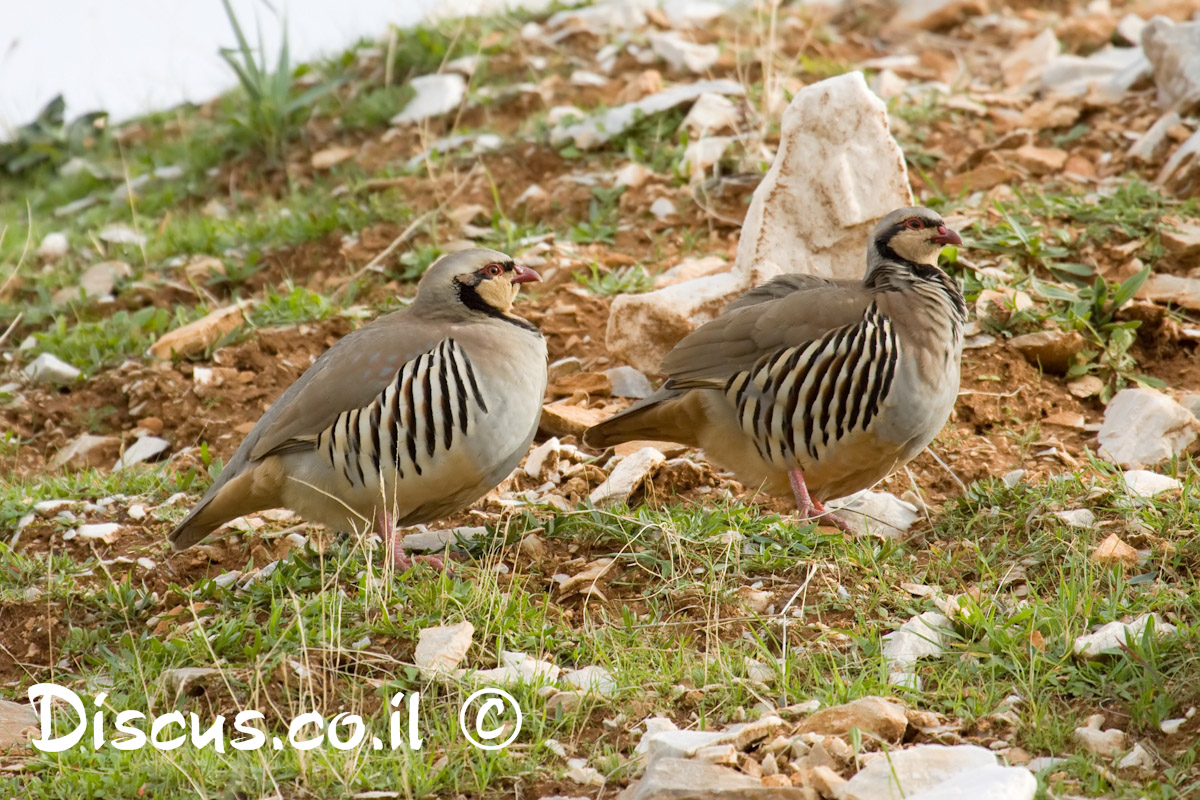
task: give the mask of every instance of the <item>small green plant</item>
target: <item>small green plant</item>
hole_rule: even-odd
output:
[[[645,292],[653,288],[653,278],[639,264],[604,271],[594,262],[588,266],[589,271],[587,275],[580,275],[578,279],[591,293],[600,296],[610,296]]]
[[[58,95],[45,106],[34,121],[18,128],[10,141],[0,144],[0,164],[8,173],[16,175],[27,172],[43,164],[58,165],[84,150],[90,140],[102,133],[108,112],[91,112],[80,116],[68,124],[64,119],[65,103],[62,95]]]
[[[250,321],[254,326],[264,327],[288,325],[324,319],[330,316],[333,309],[328,299],[321,295],[306,288],[289,285],[289,291],[285,294],[269,293],[262,303],[258,305],[250,315]]]
[[[49,330],[33,334],[39,344],[37,352],[48,352],[89,373],[123,359],[143,353],[162,334],[195,316],[195,312],[186,312],[180,306],[174,315],[164,309],[148,307],[131,313],[123,310],[97,321],[83,321],[69,326],[66,316],[59,316]]]
[[[257,58],[228,0],[222,0],[225,10],[238,42],[238,48],[222,48],[219,53],[236,74],[248,100],[246,111],[233,117],[234,124],[244,132],[272,159],[281,159],[285,145],[293,136],[297,128],[297,118],[318,99],[332,90],[337,84],[332,81],[324,81],[300,93],[294,91],[293,69],[290,60],[286,22],[274,71],[269,68],[260,29]]]
[[[1097,276],[1091,285],[1076,286],[1052,284],[1034,279],[1033,286],[1043,296],[1052,302],[1054,315],[1069,329],[1080,331],[1098,350],[1084,350],[1085,360],[1068,370],[1069,379],[1094,372],[1106,379],[1106,386],[1101,395],[1101,400],[1106,403],[1114,392],[1133,382],[1143,386],[1163,387],[1163,383],[1152,377],[1135,373],[1137,363],[1130,350],[1136,339],[1136,330],[1141,324],[1136,320],[1118,321],[1117,313],[1136,293],[1149,277],[1152,268],[1146,267],[1120,284]]]
[[[588,219],[579,221],[572,225],[567,235],[571,241],[579,243],[599,243],[614,244],[618,226],[619,216],[618,202],[625,189],[624,185],[608,188],[597,186],[592,188],[592,196],[589,202]]]

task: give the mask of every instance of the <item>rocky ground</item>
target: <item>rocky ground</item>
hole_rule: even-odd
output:
[[[910,797],[1175,797],[1197,792],[1198,473],[1194,463],[1200,411],[1200,21],[1191,2],[1004,4],[984,1],[739,7],[627,1],[405,31],[294,73],[310,100],[275,118],[245,92],[116,127],[43,125],[0,151],[11,178],[0,186],[0,419],[0,796],[95,796],[378,797]],[[583,428],[653,390],[658,360],[677,338],[776,268],[858,276],[869,223],[908,194],[940,211],[966,242],[942,258],[972,307],[958,408],[931,449],[843,510],[863,531],[856,537],[796,522],[787,503],[739,485],[693,451],[655,441],[595,453],[578,440]],[[457,552],[450,573],[389,574],[373,541],[320,530],[280,511],[243,518],[205,545],[172,557],[163,539],[267,406],[336,338],[409,297],[416,278],[439,254],[476,243],[517,254],[545,277],[519,304],[549,339],[552,375],[538,441],[522,468],[470,511],[405,539],[410,550]],[[41,680],[108,697],[106,711],[195,712],[204,720],[257,708],[274,735],[304,711],[356,713],[383,731],[394,692],[420,692],[427,745],[421,751],[257,750],[75,748],[59,755],[28,749],[26,689]],[[453,719],[475,683],[508,686],[526,714],[514,744],[498,754],[470,748]]]

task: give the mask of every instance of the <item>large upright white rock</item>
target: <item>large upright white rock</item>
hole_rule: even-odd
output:
[[[1102,425],[1097,435],[1100,457],[1127,469],[1139,469],[1151,467],[1189,449],[1197,439],[1200,424],[1190,411],[1163,393],[1151,388],[1131,388],[1122,390],[1114,396],[1107,407]]]
[[[889,132],[886,106],[869,88],[861,72],[852,72],[811,85],[797,93],[783,115],[780,147],[770,170],[756,190],[743,225],[735,269],[745,275],[751,267],[771,260],[785,272],[813,274],[825,277],[859,279],[864,274],[866,240],[874,224],[893,209],[913,203],[903,153]]]

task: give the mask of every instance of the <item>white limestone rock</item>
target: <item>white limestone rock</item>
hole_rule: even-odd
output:
[[[467,84],[462,74],[448,73],[419,76],[411,79],[409,85],[415,90],[415,95],[403,109],[391,119],[391,125],[401,125],[411,123],[418,123],[430,118],[448,113],[457,109],[465,96]]]
[[[153,436],[142,436],[124,451],[113,467],[114,470],[124,469],[151,459],[168,449],[170,444],[167,440]]]
[[[1098,437],[1100,457],[1127,469],[1138,469],[1153,466],[1188,449],[1196,440],[1200,424],[1188,410],[1163,393],[1150,388],[1133,388],[1119,391],[1108,404]]]
[[[589,499],[592,504],[599,506],[626,501],[654,470],[654,468],[665,461],[663,453],[653,447],[643,447],[622,459],[616,466],[605,481],[592,492]]]
[[[709,134],[737,129],[741,116],[736,104],[723,95],[711,93],[704,93],[699,96],[685,117],[683,123],[683,128],[696,137],[702,137]]]
[[[414,656],[414,662],[420,671],[422,677],[429,678],[436,675],[453,672],[465,657],[472,643],[474,627],[468,620],[451,626],[438,626],[421,629],[418,635],[418,641]]]
[[[674,70],[699,75],[708,71],[719,59],[719,48],[715,45],[703,45],[688,40],[674,30],[660,33],[652,32],[648,37],[652,50]]]
[[[50,353],[42,353],[32,362],[24,368],[23,374],[31,383],[41,383],[64,384],[73,382],[81,376],[81,371]]]
[[[754,194],[744,222],[737,255],[736,270],[745,275],[755,266],[771,261],[784,271],[838,278],[861,280],[865,262],[865,243],[874,224],[893,209],[913,203],[903,153],[889,132],[886,105],[870,91],[862,73],[855,71],[808,86],[796,94],[783,116],[779,150],[771,167]]]
[[[1177,632],[1176,626],[1162,621],[1156,613],[1142,615],[1127,623],[1116,621],[1105,624],[1093,632],[1077,637],[1073,644],[1073,651],[1076,656],[1089,660],[1093,660],[1122,652],[1126,645],[1138,643],[1145,635],[1147,628],[1153,620],[1154,636],[1160,640],[1172,638]]]
[[[874,492],[870,490],[863,490],[846,497],[831,501],[826,506],[829,510],[834,511],[854,529],[864,535],[874,535],[887,539],[896,538],[910,528],[920,516],[917,507],[886,492]]]
[[[1127,737],[1123,731],[1115,728],[1101,729],[1104,722],[1104,714],[1095,714],[1088,718],[1085,725],[1074,730],[1074,739],[1079,742],[1090,752],[1103,757],[1112,757],[1126,749]]]
[[[929,744],[893,751],[888,754],[876,756],[845,785],[840,796],[841,800],[901,800],[929,790],[953,778],[999,766],[997,756],[985,748],[974,745],[947,746]]]
[[[906,796],[905,800],[961,800],[966,797],[972,800],[1033,800],[1038,788],[1038,781],[1029,770],[1018,766],[989,766],[956,775],[928,789]]]
[[[405,535],[402,540],[401,545],[402,549],[409,552],[434,553],[444,551],[448,545],[452,548],[460,544],[466,544],[481,536],[485,536],[487,532],[486,527],[480,526],[460,527],[450,529],[422,530]]]
[[[37,256],[44,261],[51,262],[56,261],[67,254],[70,248],[67,234],[60,232],[50,232],[45,235],[36,252]]]
[[[928,611],[910,618],[898,630],[883,636],[882,654],[889,667],[889,684],[919,688],[919,681],[914,669],[919,659],[927,657],[938,657],[944,654],[949,637],[953,629],[952,622],[945,614],[935,611]]]
[[[1166,492],[1182,488],[1182,483],[1177,479],[1146,470],[1128,470],[1123,473],[1123,483],[1128,493],[1136,497],[1150,498]]]
[[[744,88],[737,82],[727,79],[701,81],[673,87],[646,97],[638,101],[617,106],[573,124],[560,123],[550,131],[551,144],[559,147],[571,141],[580,149],[593,149],[601,146],[615,136],[619,135],[642,118],[655,115],[692,102],[705,93],[738,96],[744,94]]]
[[[1177,23],[1164,16],[1155,16],[1145,26],[1140,35],[1142,47],[1153,69],[1160,108],[1186,114],[1200,105],[1200,21]]]

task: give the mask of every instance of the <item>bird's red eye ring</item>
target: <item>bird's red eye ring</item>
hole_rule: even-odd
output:
[[[500,276],[503,272],[503,267],[498,264],[488,264],[484,269],[484,272],[490,276]]]
[[[924,226],[922,221],[916,218],[910,218],[904,223],[907,228],[914,230],[921,230]]]

